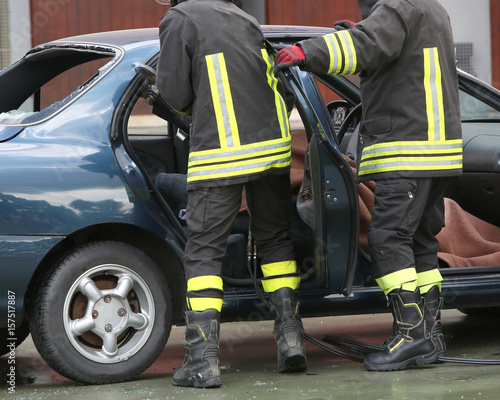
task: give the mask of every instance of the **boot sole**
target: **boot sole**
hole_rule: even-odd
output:
[[[391,364],[378,365],[370,364],[365,358],[364,365],[366,370],[371,371],[389,371],[404,370],[408,366],[413,365],[422,366],[422,365],[435,363],[439,359],[439,354],[435,351],[426,355],[417,356],[400,362]]]
[[[216,388],[221,386],[221,381],[220,377],[213,377],[206,379],[200,379],[196,377],[192,377],[191,379],[180,380],[172,379],[172,384],[175,386],[185,387],[206,388]]]
[[[279,367],[278,372],[282,373],[291,372],[299,372],[303,371],[307,369],[306,360],[305,356],[301,353],[296,354],[292,354],[286,357],[283,362]]]

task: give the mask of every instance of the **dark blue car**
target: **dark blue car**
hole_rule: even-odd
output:
[[[148,70],[155,68],[159,50],[157,28],[94,34],[58,40],[35,47],[25,57],[0,72],[0,345],[4,355],[31,333],[37,349],[51,367],[66,377],[89,384],[130,380],[151,365],[163,350],[173,324],[183,324],[184,293],[183,252],[187,237],[183,220],[184,179],[189,141],[187,120],[173,120],[156,96]],[[284,72],[298,99],[291,121],[295,137],[294,151],[297,156],[299,210],[292,220],[292,233],[301,270],[301,316],[386,312],[386,299],[369,274],[369,255],[360,243],[366,215],[349,156],[359,121],[359,91],[356,81],[336,76],[314,76],[294,68]],[[464,138],[464,175],[454,180],[447,194],[460,214],[474,217],[494,233],[500,226],[500,91],[460,71],[460,83]],[[226,321],[270,318],[255,289],[259,284],[258,261],[248,234],[247,215],[242,211],[229,242],[224,267],[225,295],[222,316]],[[458,308],[469,313],[500,306],[500,263],[488,255],[471,268],[469,259],[453,264],[443,260],[443,293],[446,308]],[[268,39],[277,46],[332,32],[327,28],[268,26],[263,28]],[[299,192],[306,150],[309,154],[306,183]]]

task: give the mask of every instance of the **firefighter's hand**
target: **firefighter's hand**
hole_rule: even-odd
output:
[[[334,28],[338,30],[338,31],[343,30],[352,29],[356,23],[352,21],[348,20],[342,20],[340,21],[335,21],[334,24]]]
[[[296,45],[288,46],[279,51],[277,54],[275,62],[276,66],[274,72],[276,73],[285,68],[293,66],[304,66],[306,62],[306,57],[301,47]]]

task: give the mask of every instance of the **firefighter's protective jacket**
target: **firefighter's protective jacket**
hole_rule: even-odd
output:
[[[320,38],[299,42],[306,56],[305,70],[321,73],[338,74],[351,74],[360,73],[363,115],[358,148],[362,149],[359,161],[358,177],[360,181],[402,177],[435,177],[460,175],[462,170],[462,140],[457,76],[452,31],[448,15],[436,0],[360,0],[360,7],[364,1],[370,2],[370,8],[363,14],[364,19],[349,30],[339,31]]]
[[[190,0],[170,9],[160,23],[160,38],[161,50],[157,73],[157,85],[163,98],[175,109],[181,113],[192,114],[192,123],[190,133],[190,151],[188,165],[188,190],[198,187],[245,182],[266,173],[288,173],[291,161],[289,121],[284,97],[279,91],[284,89],[273,74],[274,56],[267,51],[262,31],[257,21],[227,0]]]

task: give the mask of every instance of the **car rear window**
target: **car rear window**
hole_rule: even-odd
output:
[[[56,45],[52,46],[41,46],[32,50],[23,58],[0,72],[0,85],[3,89],[0,98],[0,123],[6,125],[22,125],[40,122],[56,113],[82,94],[90,86],[112,68],[117,58],[117,54],[114,49],[87,45]]]

